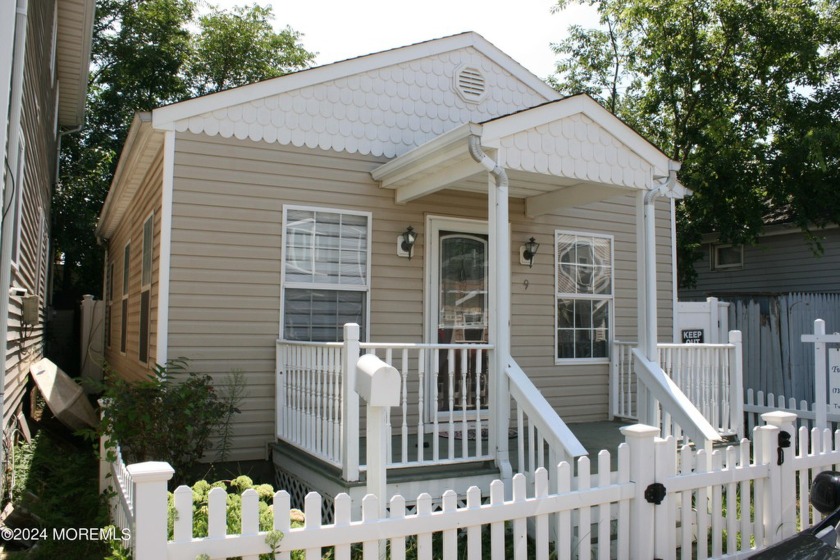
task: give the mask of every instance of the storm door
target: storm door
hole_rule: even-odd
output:
[[[489,301],[488,278],[488,239],[485,224],[476,223],[466,231],[451,229],[433,228],[434,242],[431,287],[433,334],[434,342],[447,345],[484,344],[488,342]],[[474,414],[476,410],[486,409],[488,404],[488,353],[486,349],[445,348],[437,351],[437,376],[431,389],[437,412],[445,414],[468,412]]]

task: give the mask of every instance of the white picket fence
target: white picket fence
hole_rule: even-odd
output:
[[[516,474],[509,489],[496,480],[485,497],[476,486],[461,497],[449,490],[438,499],[422,493],[408,510],[406,497],[392,496],[387,516],[380,518],[376,497],[370,494],[363,499],[360,517],[353,517],[349,495],[338,495],[334,502],[334,524],[321,523],[321,496],[312,492],[305,498],[305,526],[290,527],[290,495],[282,490],[274,495],[274,528],[284,533],[274,557],[288,559],[295,550],[308,560],[319,559],[330,551],[335,559],[378,558],[386,546],[391,558],[446,559],[464,558],[565,559],[702,559],[743,558],[818,521],[820,517],[807,503],[808,486],[814,475],[840,463],[840,432],[795,430],[796,415],[779,411],[763,415],[766,424],[752,431],[753,439],[709,454],[686,447],[679,449],[673,437],[658,439],[658,429],[642,425],[624,427],[625,442],[617,449],[617,469],[612,471],[609,451],[598,453],[596,472],[587,457],[559,464],[551,483],[546,468],[537,468],[531,484],[523,474]],[[213,559],[241,556],[246,560],[272,552],[266,542],[267,532],[258,530],[257,495],[251,489],[242,495],[242,534],[228,535],[226,528],[226,491],[217,488],[210,493],[208,537],[193,538],[192,491],[183,486],[174,493],[175,520],[173,540],[167,540],[167,481],[174,473],[166,463],[145,463],[127,467],[134,490],[132,499],[117,502],[131,506],[135,560],[193,560],[202,553]],[[793,435],[794,446],[779,447],[781,430]]]
[[[815,403],[809,403],[804,400],[797,401],[793,398],[788,398],[783,395],[765,394],[761,391],[756,391],[747,388],[745,398],[744,411],[748,428],[752,430],[755,426],[760,425],[760,418],[762,414],[776,410],[791,412],[797,415],[797,426],[809,429],[815,427],[816,414],[815,409]],[[835,429],[840,428],[840,414],[828,413],[827,417],[828,425]]]

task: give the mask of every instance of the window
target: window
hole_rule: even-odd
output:
[[[105,327],[105,343],[107,348],[111,348],[112,344],[112,335],[111,331],[113,310],[113,298],[114,276],[114,264],[112,261],[108,266],[106,272],[106,291],[105,298],[106,304]]]
[[[345,323],[353,322],[360,325],[364,341],[366,334],[369,287],[370,237],[370,214],[366,213],[303,207],[285,207],[284,212],[283,278],[283,312],[282,337],[288,340],[315,341],[340,341],[343,337],[342,330]]]
[[[712,245],[712,261],[714,270],[738,268],[743,266],[743,246],[725,245]]]
[[[150,315],[150,295],[152,272],[152,260],[154,215],[152,214],[145,222],[143,228],[143,239],[141,269],[141,295],[138,360],[143,363],[148,363],[149,343]]]
[[[124,250],[123,275],[122,297],[121,306],[121,328],[120,349],[121,355],[126,353],[127,332],[128,298],[129,277],[130,267],[130,243],[127,243]]]
[[[609,356],[611,310],[613,298],[613,237],[557,231],[555,235],[556,257],[556,360],[606,360]]]

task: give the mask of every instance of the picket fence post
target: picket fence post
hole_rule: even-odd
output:
[[[175,471],[167,462],[145,462],[129,465],[127,469],[135,485],[134,500],[134,513],[135,525],[134,532],[131,536],[134,546],[134,560],[159,560],[167,557],[167,542],[168,538],[167,519],[167,483],[172,477]]]
[[[775,455],[770,462],[771,468],[770,487],[774,495],[774,503],[779,504],[777,509],[779,513],[778,526],[772,529],[779,532],[777,541],[791,536],[796,532],[796,490],[794,466],[796,427],[797,415],[791,412],[775,411],[762,414],[762,420],[768,425],[778,429],[777,441],[769,443],[771,447],[775,447]],[[782,447],[780,437],[783,432],[788,434],[789,438],[787,447]]]
[[[730,365],[730,375],[731,375],[729,387],[730,393],[729,397],[730,401],[730,426],[736,428],[738,441],[744,439],[744,401],[743,378],[743,358],[742,335],[741,331],[734,330],[729,332],[729,342],[734,345],[734,350],[732,353]]]
[[[655,508],[654,504],[646,502],[645,491],[655,480],[656,469],[651,467],[651,459],[655,457],[656,439],[659,434],[659,429],[641,424],[619,428],[630,449],[629,469],[630,481],[635,484],[635,493],[630,505],[630,560],[648,560],[654,557],[654,522]]]
[[[360,355],[360,328],[358,324],[352,323],[346,323],[343,330],[344,338],[342,372],[343,378],[342,385],[343,397],[342,408],[341,429],[342,476],[345,481],[359,481],[359,397],[356,391],[356,365]]]

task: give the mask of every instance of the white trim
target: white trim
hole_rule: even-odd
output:
[[[171,257],[171,237],[173,206],[175,145],[176,137],[174,131],[167,131],[164,138],[162,180],[161,209],[160,246],[158,283],[157,332],[157,337],[155,361],[160,364],[165,364],[168,359],[168,341]]]
[[[5,218],[12,218],[11,231],[12,236],[9,256],[11,265],[14,269],[18,270],[20,266],[21,252],[21,239],[23,232],[23,195],[26,184],[25,176],[26,170],[26,158],[27,148],[23,128],[19,129],[18,157],[16,162],[17,166],[14,181],[14,189],[12,193],[13,199],[9,201],[9,205]]]
[[[467,47],[473,47],[532,89],[548,101],[559,99],[560,95],[542,80],[476,33],[470,32],[393,49],[305,70],[279,77],[155,109],[153,113],[153,126],[157,129],[173,130],[175,122],[228,107],[337,79],[448,52]]]
[[[280,340],[284,340],[285,308],[285,288],[320,290],[365,292],[365,325],[361,326],[365,336],[363,342],[369,341],[370,335],[370,316],[372,281],[371,275],[373,250],[372,229],[373,216],[372,212],[330,207],[284,204],[282,211],[281,263],[280,292],[280,309],[278,331]],[[305,283],[293,282],[288,286],[285,278],[286,274],[286,236],[287,214],[289,210],[298,210],[316,212],[324,212],[347,215],[363,216],[367,218],[367,248],[365,278],[365,285],[353,285]]]
[[[678,284],[677,253],[676,213],[675,206],[675,199],[672,198],[668,200],[670,205],[671,235],[671,247],[672,261],[671,265],[672,281],[672,310],[671,312],[673,341],[676,343],[681,342],[680,337],[680,330],[678,318]]]
[[[571,230],[555,229],[553,238],[554,268],[554,284],[553,288],[554,310],[554,344],[553,351],[554,361],[556,365],[610,364],[610,354],[614,338],[615,324],[615,239],[614,235],[577,230]],[[611,290],[609,294],[573,294],[561,293],[557,291],[559,266],[558,241],[558,235],[573,235],[577,237],[590,237],[610,240],[610,286]],[[608,300],[608,323],[607,356],[602,358],[558,358],[558,325],[557,300],[561,297],[576,300]]]
[[[58,0],[54,0],[54,8],[51,40],[50,63],[50,83],[55,84],[56,74],[57,46],[58,24]]]

